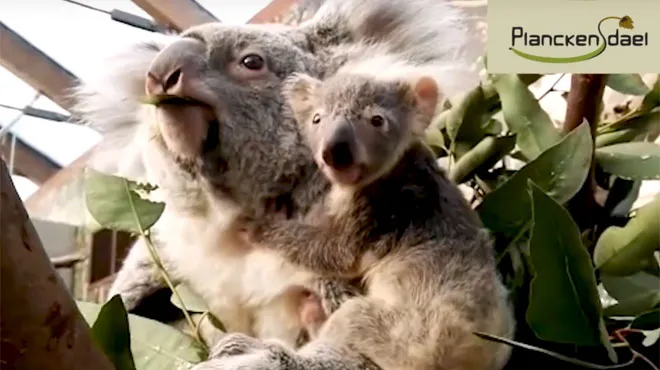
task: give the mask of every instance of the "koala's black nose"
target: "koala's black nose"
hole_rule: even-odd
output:
[[[350,143],[347,141],[340,141],[328,146],[322,153],[322,157],[325,163],[331,167],[336,169],[340,169],[345,168],[351,166],[354,162],[354,158],[351,147]]]
[[[200,66],[206,51],[206,46],[200,41],[193,39],[186,38],[174,42],[162,50],[152,62],[147,72],[146,81],[146,91],[147,95],[157,95],[166,94],[186,97],[195,93],[194,89],[201,77],[200,72]]]

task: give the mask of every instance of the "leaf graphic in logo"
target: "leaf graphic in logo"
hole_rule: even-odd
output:
[[[631,17],[626,15],[627,16],[623,16],[619,21],[619,27],[628,29],[632,29],[634,28],[633,23],[634,23]]]

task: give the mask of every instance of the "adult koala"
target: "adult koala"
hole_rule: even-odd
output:
[[[206,300],[212,313],[222,321],[229,332],[241,332],[260,338],[276,338],[294,347],[302,326],[292,291],[297,286],[305,286],[317,276],[285,262],[279,255],[244,244],[233,224],[237,216],[243,212],[257,218],[266,212],[286,212],[289,217],[304,214],[319,194],[328,188],[304,143],[281,93],[282,82],[295,71],[322,78],[335,72],[339,67],[374,68],[385,65],[412,64],[431,66],[436,70],[443,89],[449,96],[467,86],[462,76],[474,76],[458,56],[467,38],[459,13],[440,0],[328,0],[311,20],[295,27],[279,25],[256,25],[234,26],[212,23],[191,28],[180,35],[139,45],[117,58],[97,80],[78,86],[76,115],[105,136],[96,166],[100,170],[159,185],[154,197],[167,203],[165,212],[152,231],[164,263],[176,281],[184,281]],[[109,294],[119,293],[129,309],[164,285],[143,244],[137,243],[131,250]],[[150,96],[169,95],[196,101],[201,104],[176,105],[163,101],[157,107],[143,104],[145,92]]]

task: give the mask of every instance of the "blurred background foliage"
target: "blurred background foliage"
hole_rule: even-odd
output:
[[[601,365],[629,362],[631,367],[657,369],[658,359],[657,339],[660,334],[660,273],[658,253],[660,246],[660,198],[657,194],[640,202],[638,196],[642,181],[660,179],[660,146],[655,142],[660,132],[660,82],[657,75],[620,74],[604,75],[489,75],[484,67],[482,83],[464,95],[449,102],[428,131],[428,139],[451,178],[459,184],[486,226],[495,236],[498,266],[512,295],[518,323],[516,340]],[[569,90],[563,93],[565,119],[556,120],[543,107],[542,102],[562,78],[571,80]],[[578,362],[573,365],[563,362],[540,364],[529,352],[516,349],[509,368],[518,368],[530,360],[544,368],[583,368],[590,365]],[[556,81],[545,91],[533,94],[529,86],[543,78]],[[602,95],[606,89],[619,97],[607,103]]]

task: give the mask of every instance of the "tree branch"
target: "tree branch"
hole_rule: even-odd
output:
[[[101,351],[94,345],[88,325],[78,310],[71,296],[62,283],[51,263],[14,187],[4,161],[0,161],[0,300],[1,304],[0,317],[0,367],[9,369],[36,370],[84,370],[89,369],[112,370],[113,366]]]
[[[590,126],[593,141],[595,138],[596,130],[602,105],[602,100],[606,76],[602,74],[572,74],[571,79],[571,85],[567,100],[567,109],[563,127],[565,133],[570,132],[586,120]],[[601,206],[595,200],[596,185],[595,178],[595,160],[592,159],[590,172],[582,187],[567,204],[568,209],[581,230],[591,229],[597,222],[597,218],[600,213]]]

